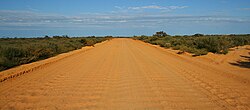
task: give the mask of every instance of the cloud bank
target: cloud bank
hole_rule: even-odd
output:
[[[6,10],[0,10],[0,30],[26,30],[61,29],[70,29],[93,28],[146,28],[144,27],[152,28],[163,27],[172,24],[180,25],[185,24],[208,24],[231,23],[250,23],[249,17],[241,17],[214,15],[197,16],[193,15],[173,15],[159,11],[153,12],[142,11],[139,12],[135,10],[144,10],[148,9],[153,10],[164,10],[171,11],[175,10],[188,8],[188,6],[168,6],[148,5],[150,6],[130,7],[125,7],[127,8],[117,6],[113,7],[120,10],[112,12],[100,13],[84,13],[77,15],[72,16],[66,15],[62,15],[47,13],[42,13],[35,11],[30,10],[30,11]]]
[[[84,27],[154,27],[164,25],[171,23],[175,23],[179,24],[184,23],[250,23],[249,18],[236,17],[230,16],[203,16],[181,15],[171,15],[159,13],[104,13],[100,14],[96,13],[90,14],[92,13],[83,14],[75,16],[71,16],[52,14],[40,13],[29,11],[18,11],[4,10],[0,10],[0,30],[9,29],[18,29],[51,28],[68,28],[73,27],[77,28]],[[146,8],[164,8],[162,7],[143,7]],[[173,7],[171,8],[175,9],[178,7]]]

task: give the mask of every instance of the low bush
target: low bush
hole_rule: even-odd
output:
[[[196,50],[192,53],[195,54],[192,56],[196,56],[207,55],[208,53],[209,52],[205,49],[194,49]]]

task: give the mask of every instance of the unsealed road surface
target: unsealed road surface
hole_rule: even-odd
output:
[[[233,110],[240,109],[238,110],[250,109],[250,88],[249,81],[243,78],[236,76],[228,71],[197,62],[195,63],[190,60],[183,58],[142,42],[129,39],[113,39],[94,48],[86,52],[79,53],[54,63],[48,66],[15,78],[0,83],[0,109],[6,110],[11,109],[56,109],[89,110],[93,109],[108,110],[180,110],[184,109],[209,110],[221,110],[228,109]]]

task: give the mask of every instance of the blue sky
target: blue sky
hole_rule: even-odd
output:
[[[56,35],[85,36],[93,35],[100,36],[110,35],[117,36],[149,35],[151,35],[157,31],[165,31],[169,34],[174,35],[180,35],[200,33],[207,34],[250,34],[250,0],[101,0],[24,0],[0,0],[0,37],[37,37],[47,35],[51,36]]]

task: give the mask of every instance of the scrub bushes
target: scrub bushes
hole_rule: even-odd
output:
[[[12,67],[36,61],[45,59],[56,55],[74,50],[79,49],[85,46],[92,46],[97,43],[101,42],[107,39],[108,38],[100,37],[79,37],[71,38],[67,36],[54,36],[51,38],[47,36],[43,37],[45,38],[0,38],[0,71],[5,70]]]

